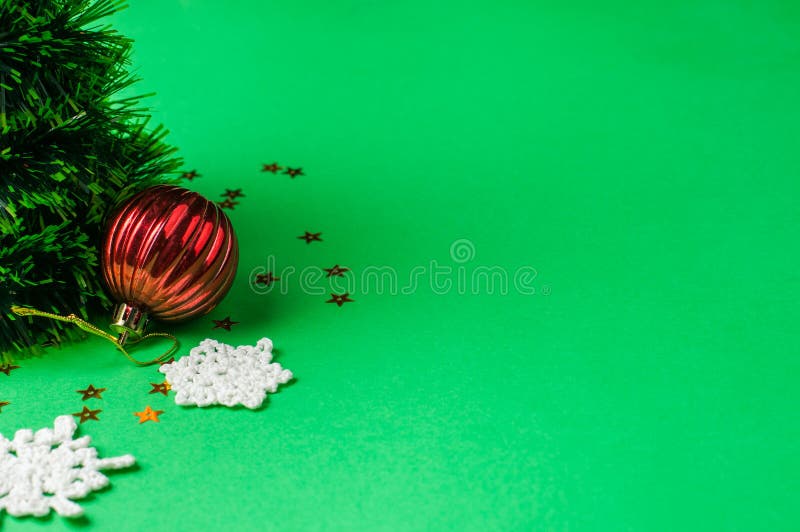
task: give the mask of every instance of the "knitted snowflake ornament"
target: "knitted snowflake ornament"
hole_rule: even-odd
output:
[[[43,428],[34,433],[31,429],[19,429],[11,441],[0,435],[0,512],[4,509],[12,516],[47,516],[52,509],[62,516],[75,517],[83,515],[83,509],[71,500],[85,497],[92,491],[105,487],[109,482],[108,478],[98,471],[105,469],[119,469],[129,467],[135,463],[134,456],[128,455],[113,458],[99,459],[95,448],[89,446],[91,440],[88,435],[72,440],[77,426],[72,416],[60,416],[55,419],[53,429]]]
[[[293,378],[292,372],[283,368],[279,363],[272,363],[272,341],[263,337],[255,346],[240,346],[235,348],[212,339],[207,339],[191,350],[189,355],[182,357],[173,363],[161,365],[159,371],[164,374],[172,389],[176,393],[175,402],[180,405],[194,405],[202,407],[216,404],[220,404],[231,407],[240,404],[252,409],[260,407],[263,403],[267,394],[276,392],[279,384],[284,384]]]

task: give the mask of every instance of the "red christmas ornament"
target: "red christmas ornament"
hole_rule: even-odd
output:
[[[146,189],[125,202],[109,223],[102,250],[102,272],[109,290],[118,303],[111,328],[120,334],[119,341],[123,345],[128,338],[137,339],[141,337],[149,317],[164,321],[180,321],[209,313],[228,292],[234,279],[238,263],[238,243],[230,220],[218,206],[197,193],[175,186],[160,185]]]

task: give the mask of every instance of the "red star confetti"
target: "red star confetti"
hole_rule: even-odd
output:
[[[71,414],[76,417],[80,418],[80,423],[82,424],[89,420],[94,420],[99,421],[99,418],[96,416],[103,411],[99,409],[95,410],[92,410],[85,406],[84,406],[82,411],[77,413]]]
[[[272,272],[268,272],[267,274],[257,274],[255,284],[263,284],[268,286],[274,282],[280,280],[280,278],[274,276]]]
[[[286,172],[285,170],[284,174],[288,175],[293,179],[297,176],[301,175],[305,175],[302,170],[302,168],[288,168],[287,166]]]
[[[344,303],[353,302],[355,301],[349,298],[349,293],[345,293],[340,295],[335,294],[331,294],[331,299],[325,302],[328,303],[334,303],[341,307]]]
[[[271,164],[263,164],[262,172],[270,172],[274,174],[279,170],[284,169],[276,163],[274,162]]]
[[[350,271],[349,268],[340,267],[338,264],[331,268],[324,268],[322,269],[328,273],[327,277],[335,277],[333,276],[343,277],[345,272]]]
[[[202,176],[195,170],[191,170],[191,171],[182,173],[181,177],[190,181],[194,180],[193,179]]]
[[[160,422],[159,417],[157,417],[165,412],[162,410],[153,410],[149,405],[141,412],[135,412],[134,415],[139,417],[139,422],[140,424],[144,423],[148,421]]]
[[[234,201],[230,199],[225,199],[227,200],[217,202],[218,205],[223,209],[227,209],[234,210],[234,207],[240,203]]]
[[[320,237],[322,233],[321,232],[313,233],[306,231],[305,230],[305,234],[296,238],[300,239],[304,239],[305,240],[307,244],[309,244],[313,241],[323,241]]]
[[[221,320],[212,320],[215,324],[213,328],[214,329],[220,328],[225,330],[230,331],[232,326],[241,322],[237,322],[231,321],[229,316]]]
[[[168,391],[172,388],[168,382],[163,383],[150,383],[152,389],[149,394],[161,393],[165,396],[168,396]]]
[[[19,366],[8,364],[2,364],[4,365],[0,365],[0,373],[4,373],[6,376],[10,376],[11,371],[21,368]]]
[[[82,400],[85,401],[92,398],[102,399],[101,395],[107,388],[96,388],[91,384],[84,390],[77,390],[76,393],[82,394]]]
[[[225,193],[221,194],[221,196],[226,197],[232,200],[233,200],[239,197],[244,197],[244,195],[241,191],[241,189],[237,189],[233,190],[227,188]]]

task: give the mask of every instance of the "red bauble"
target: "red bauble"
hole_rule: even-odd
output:
[[[127,201],[110,220],[102,250],[102,272],[109,290],[118,303],[112,327],[121,334],[119,342],[141,335],[149,315],[162,321],[179,321],[209,313],[231,288],[238,264],[238,243],[230,220],[218,206],[197,193],[175,186],[160,185],[146,189]]]

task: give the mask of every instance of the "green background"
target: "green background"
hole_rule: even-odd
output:
[[[148,101],[198,178],[186,185],[216,200],[229,187],[246,194],[230,215],[240,237],[241,263],[234,289],[213,314],[175,329],[186,351],[207,336],[235,345],[273,338],[280,361],[298,377],[259,411],[181,408],[169,398],[146,393],[161,374],[133,366],[101,340],[89,340],[21,363],[10,377],[0,374],[0,432],[48,426],[58,414],[77,412],[84,405],[74,391],[89,384],[108,388],[102,399],[86,401],[102,419],[82,425],[104,455],[135,454],[139,470],[112,475],[112,488],[82,502],[88,516],[82,520],[0,518],[7,528],[230,529],[791,530],[800,526],[798,508],[798,204],[800,89],[800,8],[796,2],[674,1],[655,7],[632,2],[453,2],[136,0],[112,22],[136,41],[135,71],[145,79],[136,90],[159,93]],[[523,266],[535,268],[534,295],[457,287],[480,266],[496,266],[511,275]],[[363,280],[370,267],[391,267],[404,288],[414,267],[431,268],[451,267],[449,291],[432,288],[428,274],[406,293],[379,292]],[[353,302],[340,307],[324,303],[333,289],[326,278],[299,285],[300,270],[337,264],[348,267]],[[253,289],[249,274],[270,261],[289,278],[266,295]],[[139,424],[132,413],[148,405],[165,411],[160,423]],[[260,172],[262,162],[304,168],[299,178]],[[466,238],[475,256],[461,264],[451,258],[451,243]],[[227,315],[241,323],[228,332],[210,327]],[[321,230],[323,241],[307,245],[296,236]]]

